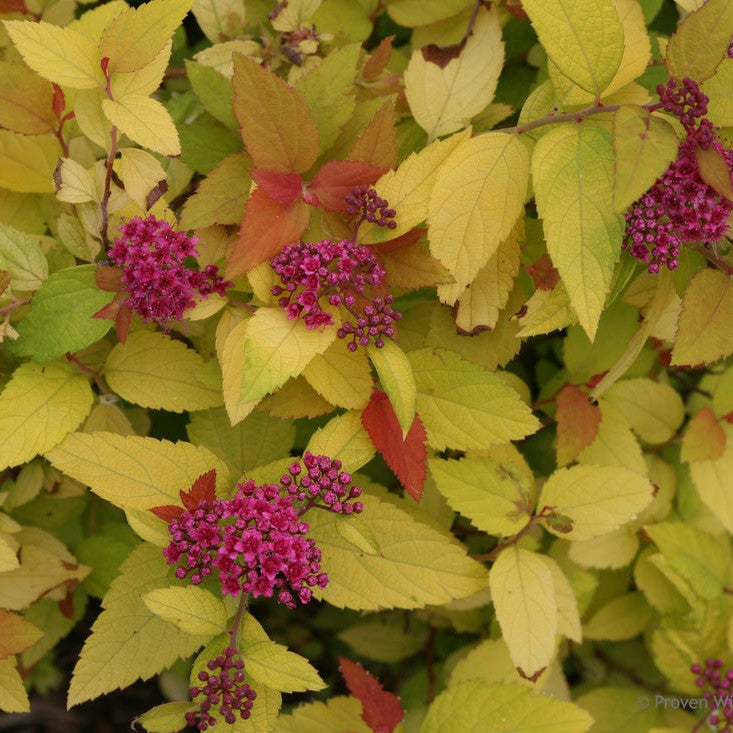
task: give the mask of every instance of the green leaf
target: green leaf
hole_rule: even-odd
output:
[[[550,58],[566,77],[586,91],[599,96],[612,80],[621,64],[624,46],[624,32],[612,0],[586,0],[582,3],[575,0],[525,0],[522,4]]]
[[[584,540],[606,534],[633,520],[653,499],[653,488],[649,480],[625,468],[594,466],[576,466],[555,471],[543,485],[537,504],[538,508],[553,507],[554,512],[568,517],[574,522],[571,532],[561,533],[554,529],[550,523],[544,522],[546,529],[556,535],[571,540]]]
[[[438,451],[449,447],[461,450],[485,448],[489,445],[522,438],[538,429],[539,423],[516,393],[497,376],[486,371],[477,365],[463,360],[456,353],[431,347],[408,353],[417,386],[417,411],[427,431],[429,444]]]
[[[210,388],[197,379],[197,374],[204,366],[203,358],[195,351],[186,347],[183,343],[158,332],[138,331],[129,334],[125,343],[118,343],[111,351],[105,364],[104,373],[110,387],[125,400],[146,407],[174,412],[193,411],[218,406],[223,402],[220,390]]]
[[[145,605],[142,598],[145,593],[168,584],[168,567],[159,548],[143,543],[134,550],[120,568],[120,575],[113,583],[103,602],[104,609],[92,626],[92,632],[86,641],[74,670],[68,694],[68,705],[71,707],[116,689],[128,686],[137,679],[147,679],[168,667],[178,658],[189,656],[207,640],[207,636],[193,636],[178,629],[172,624],[154,615]]]
[[[11,277],[11,286],[15,289],[21,291],[37,291],[48,276],[48,266],[47,259],[36,240],[27,234],[0,223],[0,269],[7,270]]]
[[[427,640],[426,628],[415,628],[405,629],[401,623],[384,623],[376,621],[372,621],[352,626],[338,634],[338,639],[349,645],[358,656],[371,660],[386,663],[394,663],[413,656],[422,650]]]
[[[576,700],[577,705],[587,710],[597,721],[594,727],[601,733],[611,733],[622,730],[632,733],[652,733],[654,726],[660,722],[660,711],[656,706],[648,690],[633,686],[604,686],[593,689],[580,696]]]
[[[613,143],[611,134],[599,128],[586,125],[561,124],[555,127],[537,141],[532,158],[532,168],[538,211],[543,221],[549,255],[558,270],[580,322],[590,338],[594,338],[612,279],[614,266],[620,255],[623,229],[613,207]]]
[[[148,509],[155,506],[180,503],[179,491],[188,490],[199,476],[213,468],[217,469],[217,487],[228,487],[229,476],[225,466],[208,449],[183,442],[174,443],[145,437],[116,435],[111,433],[98,432],[93,434],[75,433],[46,455],[55,467],[89,487],[101,497],[124,509]],[[115,466],[111,474],[107,466]]]
[[[408,514],[367,494],[363,494],[364,512],[359,515],[342,516],[327,512],[311,512],[306,516],[310,526],[309,534],[322,550],[322,565],[329,574],[329,585],[315,594],[337,607],[370,610],[389,608],[421,608],[427,605],[441,605],[455,598],[463,598],[486,587],[486,569],[466,556],[465,549],[440,532],[412,519]],[[349,532],[341,529],[351,523],[350,532],[361,534],[363,539],[351,541]]]
[[[163,155],[174,156],[181,154],[181,150],[178,133],[171,117],[167,110],[160,102],[142,94],[131,93],[117,100],[103,99],[102,104],[103,112],[109,121],[116,126],[133,141],[148,149]]]
[[[143,602],[148,609],[157,616],[172,623],[182,631],[194,635],[209,636],[218,634],[226,630],[227,612],[222,600],[206,589],[195,586],[170,586],[163,588],[157,588],[146,593],[141,596]]]
[[[95,43],[75,29],[67,27],[65,28],[43,21],[35,23],[27,21],[3,21],[7,32],[26,63],[41,76],[60,85],[77,89],[86,89],[104,85],[104,78],[100,67],[101,57],[100,52]]]
[[[233,109],[234,94],[231,80],[212,68],[185,59],[185,65],[188,78],[194,91],[207,111],[216,119],[231,130],[236,130],[238,124]]]
[[[509,536],[517,533],[528,521],[532,507],[533,492],[526,475],[522,475],[514,468],[488,458],[466,458],[456,461],[435,458],[427,462],[438,489],[453,509],[470,519],[474,526],[490,535]]]
[[[498,132],[490,132],[462,142],[448,157],[440,170],[429,200],[428,219],[429,229],[428,236],[431,254],[443,263],[456,280],[456,289],[464,288],[471,282],[510,233],[523,209],[529,174],[529,161],[526,149],[516,136]]]
[[[377,372],[381,385],[388,396],[394,410],[405,438],[414,421],[417,395],[415,380],[410,362],[404,351],[392,339],[387,339],[382,348],[377,348],[371,345],[366,349],[369,357]]]
[[[320,690],[326,687],[317,672],[305,658],[288,650],[283,646],[269,640],[263,640],[250,643],[245,639],[241,648],[242,656],[245,662],[246,674],[269,688],[283,692],[302,692],[308,690]]]
[[[558,614],[553,575],[541,556],[523,549],[508,547],[499,554],[490,571],[490,587],[497,618],[514,664],[522,676],[531,677],[545,668],[552,658],[555,648],[555,638],[558,628]]]
[[[248,322],[244,344],[245,360],[242,372],[241,402],[256,401],[283,385],[289,378],[300,374],[316,355],[325,351],[336,336],[336,326],[330,326],[322,330],[308,330],[302,319],[290,319],[281,307],[271,308],[260,308]]]
[[[183,161],[189,165],[198,173],[208,174],[228,155],[239,152],[242,148],[242,142],[240,136],[217,121],[210,114],[204,113],[189,124],[182,125],[178,128],[181,144]]]
[[[615,598],[598,610],[583,626],[583,635],[585,639],[620,641],[634,638],[644,631],[653,620],[653,611],[646,601],[643,593],[635,591]]]
[[[58,160],[61,156],[61,150],[57,141],[48,135],[36,136],[19,135],[0,128],[0,187],[23,193],[52,193],[54,189],[53,174]]]
[[[108,72],[128,72],[141,68],[153,60],[170,39],[192,6],[192,0],[151,0],[136,8],[130,8],[119,14],[103,32],[100,40],[99,49],[102,56],[109,58]]]
[[[0,395],[0,444],[2,448],[0,459],[0,469],[25,463],[32,459],[36,454],[48,451],[79,426],[91,409],[94,397],[87,377],[63,364],[48,364],[44,366],[27,362],[16,369]]]
[[[372,376],[370,366],[363,349],[352,352],[347,349],[345,341],[339,339],[335,341],[321,354],[317,354],[304,369],[303,376],[316,391],[332,404],[348,409],[360,409],[365,408],[372,390]]]
[[[409,27],[418,27],[434,23],[452,17],[471,5],[471,0],[443,0],[439,3],[435,2],[427,3],[422,0],[391,0],[387,5],[387,11],[389,15],[397,24]]]
[[[486,730],[486,722],[491,720],[491,731],[497,733],[513,733],[530,730],[535,733],[584,733],[590,729],[593,719],[588,713],[572,703],[542,695],[535,695],[527,688],[518,684],[490,684],[477,680],[471,680],[450,687],[439,695],[431,705],[419,733],[464,733],[468,731]]]
[[[66,269],[55,272],[45,280],[33,299],[30,312],[17,326],[20,336],[11,349],[20,356],[32,356],[38,363],[51,361],[69,352],[74,353],[94,343],[104,336],[112,326],[112,322],[93,318],[93,314],[109,302],[110,294],[99,289],[95,281],[96,266],[91,264]]]
[[[364,465],[374,456],[375,448],[361,422],[361,413],[357,411],[349,411],[332,419],[321,428],[314,432],[307,446],[307,450],[311,451],[314,455],[326,455],[333,459],[336,458],[342,462],[344,471],[354,472]]]

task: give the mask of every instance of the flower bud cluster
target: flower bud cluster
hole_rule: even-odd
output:
[[[361,494],[361,488],[351,485],[352,476],[342,470],[340,461],[306,452],[302,462],[294,461],[278,484],[257,485],[253,480],[238,484],[236,493],[232,499],[200,499],[191,510],[180,510],[169,522],[170,543],[163,551],[167,563],[176,565],[175,576],[182,580],[188,578],[195,586],[217,571],[223,594],[235,597],[243,593],[267,597],[277,596],[278,601],[289,608],[308,603],[312,597],[312,587],[325,588],[329,577],[320,570],[321,552],[313,539],[306,537],[310,525],[300,517],[310,508],[317,506],[345,515],[362,512],[363,504],[356,500]]]
[[[189,712],[185,714],[187,724],[202,731],[215,726],[217,721],[210,712],[217,709],[224,722],[231,725],[237,721],[237,713],[242,720],[246,720],[250,717],[253,704],[257,694],[244,680],[244,663],[233,646],[228,646],[222,654],[207,663],[207,668],[198,673],[198,679],[203,686],[193,686],[188,690],[194,703],[199,698],[199,709],[195,712]]]
[[[390,307],[392,296],[369,298],[366,290],[382,285],[386,273],[370,249],[348,240],[335,241],[324,240],[318,243],[297,242],[284,248],[283,252],[271,260],[271,266],[280,279],[280,284],[270,289],[273,295],[280,296],[278,302],[290,319],[302,317],[308,330],[334,324],[332,316],[322,308],[321,299],[336,307],[343,306],[355,319],[355,323],[346,323],[337,331],[340,338],[353,337],[348,347],[352,351],[357,348],[357,341],[365,347],[373,340],[378,348],[383,345],[382,336],[394,336],[393,322],[401,318],[401,314]]]
[[[688,132],[685,140],[680,144],[677,157],[652,187],[631,206],[625,215],[626,227],[623,245],[635,258],[645,263],[649,272],[656,275],[663,266],[673,270],[678,267],[680,249],[686,243],[709,245],[719,242],[728,230],[727,220],[733,208],[733,202],[722,196],[702,179],[696,156],[696,150],[713,148],[727,163],[729,170],[733,169],[733,150],[726,148],[714,138],[712,123],[706,119],[700,119],[707,111],[708,98],[691,79],[685,79],[679,89],[674,79],[657,88],[664,108],[678,116]]]
[[[173,319],[180,320],[185,310],[195,304],[195,293],[205,296],[213,292],[223,296],[227,288],[234,284],[219,277],[217,266],[208,265],[203,272],[191,270],[182,265],[185,258],[196,256],[198,239],[174,230],[168,222],[157,219],[152,215],[145,219],[138,217],[132,218],[120,227],[121,237],[116,238],[108,253],[111,262],[123,270],[121,281],[128,297],[122,304],[138,313],[144,321],[154,321],[164,326]]]
[[[346,196],[347,214],[354,216],[359,215],[359,224],[366,221],[376,224],[377,226],[395,229],[397,225],[395,219],[396,211],[390,207],[387,201],[379,197],[375,189],[367,186],[357,186]]]
[[[704,699],[712,701],[719,706],[707,717],[708,728],[723,733],[733,733],[733,668],[722,672],[723,662],[719,657],[714,659],[707,659],[705,665],[693,664],[690,668],[692,673],[697,675],[696,684],[698,688],[706,688],[702,694]]]

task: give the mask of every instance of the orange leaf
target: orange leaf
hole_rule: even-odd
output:
[[[215,494],[216,472],[215,468],[199,476],[192,485],[191,489],[187,492],[181,491],[180,496],[184,506],[190,513],[196,510],[200,501],[204,501],[208,504],[212,504],[216,498]]]
[[[172,505],[164,505],[150,508],[149,511],[170,525],[171,521],[179,519],[184,512],[183,507]]]
[[[282,205],[267,195],[262,189],[256,189],[248,200],[238,239],[228,260],[226,278],[232,279],[273,257],[281,251],[284,246],[298,240],[308,225],[310,213],[306,204],[301,199],[289,206]]]
[[[303,183],[302,177],[296,173],[286,173],[271,171],[260,169],[255,169],[250,172],[253,179],[263,191],[278,202],[284,205],[288,205],[292,204],[302,195]]]
[[[394,113],[394,107],[392,102],[388,100],[379,110],[366,126],[355,142],[348,156],[350,160],[368,163],[383,168],[390,169],[395,167],[397,159],[397,148]]]
[[[710,407],[704,407],[690,420],[682,441],[681,457],[684,462],[693,462],[718,459],[723,455],[726,445],[726,435]]]
[[[322,166],[309,186],[309,191],[317,196],[321,206],[327,210],[345,212],[347,208],[346,197],[355,186],[366,185],[371,185],[386,172],[385,168],[375,166],[367,163],[354,161],[331,161]]]
[[[376,733],[391,733],[403,719],[404,713],[398,697],[384,690],[378,679],[373,676],[360,665],[343,657],[339,657],[340,671],[350,691],[362,704],[362,720]]]
[[[316,160],[319,148],[319,138],[317,129],[300,94],[272,72],[263,68],[255,61],[237,53],[234,57],[234,113],[240,125],[242,138],[255,167],[278,172],[302,173],[312,167]]]
[[[392,35],[383,39],[379,45],[365,62],[362,69],[362,78],[366,81],[371,81],[376,79],[384,70],[390,61],[392,53],[392,42],[396,36]]]
[[[559,465],[563,466],[577,458],[584,448],[591,444],[596,437],[601,419],[601,412],[598,407],[590,402],[587,394],[574,385],[567,385],[561,389],[556,398],[557,410],[556,414],[557,428],[557,461]]]
[[[4,609],[0,609],[0,659],[19,653],[30,647],[44,636],[44,632],[18,614],[13,613]]]

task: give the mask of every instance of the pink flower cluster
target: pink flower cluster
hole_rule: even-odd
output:
[[[306,605],[312,597],[312,587],[326,587],[329,578],[320,568],[321,553],[314,540],[306,537],[310,525],[300,518],[308,510],[316,506],[338,513],[348,514],[361,512],[364,506],[357,501],[362,489],[351,485],[351,475],[341,470],[341,462],[326,456],[315,456],[306,451],[302,462],[294,462],[277,485],[266,484],[259,486],[253,481],[241,483],[233,499],[218,499],[213,496],[213,483],[209,495],[183,496],[187,510],[163,506],[153,511],[160,516],[170,516],[168,528],[172,542],[162,551],[169,564],[177,564],[175,576],[182,580],[188,578],[197,586],[216,569],[223,593],[235,597],[242,593],[271,597],[277,592],[277,601],[293,609],[297,600]]]
[[[675,79],[657,88],[664,108],[678,116],[687,130],[687,137],[680,145],[676,159],[650,189],[632,205],[626,214],[626,228],[623,246],[637,259],[646,263],[649,272],[656,275],[664,265],[672,270],[678,267],[679,252],[684,243],[716,244],[728,231],[727,219],[733,208],[733,202],[720,195],[702,179],[695,153],[698,148],[705,149],[713,147],[733,170],[733,150],[727,149],[714,138],[712,125],[707,119],[700,119],[707,111],[708,98],[701,92],[695,82],[686,78],[679,88]]]
[[[723,733],[733,733],[733,667],[722,673],[723,662],[720,658],[707,659],[704,667],[699,664],[693,664],[690,668],[693,674],[697,675],[696,684],[698,688],[708,688],[703,693],[703,698],[714,703],[717,707],[707,718],[708,728]]]
[[[347,323],[338,330],[338,337],[354,336],[347,347],[354,352],[358,343],[366,347],[373,339],[377,348],[383,345],[382,336],[394,336],[393,323],[401,318],[401,314],[390,307],[392,296],[369,299],[366,295],[367,289],[379,286],[384,282],[385,272],[370,249],[348,240],[336,241],[324,240],[318,243],[299,242],[286,246],[281,254],[271,260],[271,266],[280,279],[280,284],[271,289],[272,294],[280,297],[278,302],[290,319],[302,317],[307,328],[312,329],[334,324],[332,316],[322,308],[321,301],[324,297],[331,306],[342,306],[355,318],[355,324]],[[369,305],[361,305],[365,300]]]
[[[243,721],[249,718],[257,694],[244,680],[244,662],[233,647],[229,646],[215,659],[209,661],[206,669],[198,673],[199,682],[205,683],[201,686],[193,686],[188,690],[193,701],[200,698],[198,711],[185,713],[186,724],[203,731],[216,725],[217,721],[210,711],[217,706],[223,721],[231,725],[237,720],[236,712]],[[218,674],[212,674],[218,670]]]
[[[139,217],[132,218],[119,228],[122,236],[116,239],[108,254],[111,261],[123,270],[121,281],[128,297],[122,304],[138,313],[143,320],[166,325],[170,320],[181,319],[184,311],[195,303],[194,297],[195,293],[205,296],[213,292],[223,296],[232,283],[221,278],[218,273],[218,267],[209,264],[202,272],[188,269],[183,264],[185,258],[196,256],[198,239],[174,230],[166,221],[156,219],[153,215],[144,220]]]

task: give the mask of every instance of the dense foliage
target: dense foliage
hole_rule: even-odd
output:
[[[120,0],[90,6],[75,0],[0,0],[0,710],[17,714],[54,685],[66,685],[70,707],[161,674],[161,704],[131,720],[137,730],[325,731],[455,733],[476,729],[554,733],[731,730],[733,676],[733,260],[729,235],[733,205],[733,4],[724,0],[152,0],[135,8]],[[70,680],[55,671],[57,646],[97,608]]]

